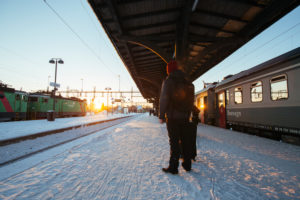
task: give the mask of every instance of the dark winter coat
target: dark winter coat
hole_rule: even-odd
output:
[[[160,98],[160,103],[159,118],[165,120],[165,114],[168,120],[169,119],[177,119],[188,120],[190,116],[191,112],[182,112],[177,110],[173,108],[172,103],[171,96],[172,98],[172,92],[174,91],[175,83],[180,81],[185,78],[185,73],[180,70],[176,70],[172,72],[171,72],[164,82],[163,81]]]

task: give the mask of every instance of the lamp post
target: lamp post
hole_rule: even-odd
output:
[[[55,64],[55,79],[54,83],[53,98],[53,122],[55,119],[55,93],[57,89],[56,87],[57,85],[56,81],[57,79],[57,63],[62,64],[64,64],[64,61],[60,58],[52,58],[49,62],[49,63],[54,64]]]
[[[107,90],[107,116],[108,114],[108,103],[109,99],[108,101],[109,96],[108,98],[109,94],[109,90],[111,90],[111,88],[110,87],[106,87],[105,90]]]

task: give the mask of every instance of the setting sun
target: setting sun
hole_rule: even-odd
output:
[[[95,101],[94,104],[95,105],[95,109],[101,109],[103,102],[99,101]]]
[[[101,98],[98,98],[96,97],[93,102],[92,100],[90,104],[91,105],[91,109],[95,111],[99,111],[103,109],[105,101]]]

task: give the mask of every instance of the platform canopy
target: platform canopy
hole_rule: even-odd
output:
[[[257,35],[283,16],[299,5],[299,1],[295,0],[88,0],[97,17],[104,28],[107,34],[143,96],[144,98],[157,102],[159,95],[162,82],[166,76],[166,63],[175,58],[191,80],[193,81],[220,62],[248,41]]]

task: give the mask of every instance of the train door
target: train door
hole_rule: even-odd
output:
[[[219,127],[224,128],[226,128],[226,117],[225,100],[225,93],[226,92],[222,91],[218,93],[217,104],[218,114],[219,117],[218,122]]]
[[[21,99],[21,111],[19,112],[23,113],[21,115],[21,119],[25,120],[26,119],[27,111],[28,102],[28,98],[27,94],[22,94]]]
[[[28,98],[27,107],[27,119],[29,119],[33,120],[37,118],[37,111],[38,97],[33,96],[29,96]]]
[[[199,102],[200,114],[200,119],[201,123],[205,123],[204,120],[204,97],[203,96],[199,98]]]
[[[206,124],[208,124],[208,105],[207,104],[208,100],[208,96],[204,96],[203,99],[203,112],[204,110],[203,114],[204,122]]]
[[[19,94],[15,94],[15,120],[19,120],[20,118],[20,114],[22,106],[21,95]]]

